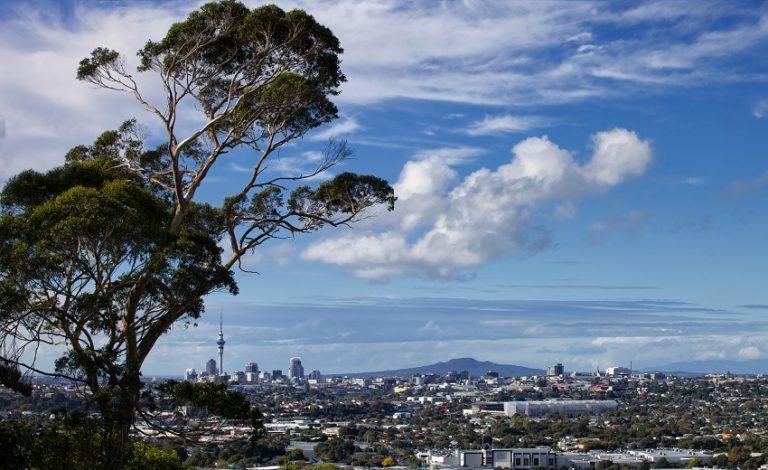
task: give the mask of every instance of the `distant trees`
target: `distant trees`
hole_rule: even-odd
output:
[[[3,450],[3,457],[0,461],[0,469],[9,469],[36,468],[43,469],[66,468],[98,468],[103,460],[100,436],[93,433],[93,422],[80,415],[75,414],[67,417],[65,421],[51,423],[41,426],[20,421],[14,422],[0,421],[0,446]]]
[[[56,362],[56,373],[88,388],[102,416],[102,468],[123,468],[132,456],[128,434],[141,400],[141,368],[160,337],[179,321],[194,322],[204,312],[203,296],[214,291],[237,292],[233,271],[247,254],[266,241],[353,222],[373,204],[392,210],[395,198],[389,183],[376,177],[344,173],[311,187],[304,183],[343,161],[351,152],[343,142],[329,143],[321,159],[310,172],[268,173],[268,163],[280,148],[338,116],[331,99],[345,79],[339,67],[340,45],[332,32],[301,10],[286,12],[273,5],[250,10],[240,3],[226,0],[204,5],[181,22],[174,24],[160,41],[149,41],[139,52],[138,73],[154,73],[163,84],[163,102],[152,103],[118,52],[99,47],[79,65],[76,78],[106,89],[129,93],[158,120],[165,132],[163,144],[149,150],[135,121],[128,121],[119,129],[102,134],[91,146],[78,146],[66,155],[66,164],[45,174],[29,171],[12,178],[0,193],[0,341],[5,355],[0,364],[0,377],[7,386],[20,385],[16,371],[31,370],[44,373],[33,360],[42,344],[65,345],[66,353]],[[229,186],[233,190],[216,207],[195,200],[213,168],[237,149],[249,152],[247,176]],[[179,121],[195,108],[200,112],[198,126],[184,131]],[[228,247],[224,257],[220,245]]]
[[[314,450],[315,456],[325,461],[332,462],[345,462],[355,451],[355,445],[350,441],[339,438],[331,438],[326,441],[318,443]]]

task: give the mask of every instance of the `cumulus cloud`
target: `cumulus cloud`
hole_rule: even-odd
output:
[[[379,231],[355,232],[323,240],[311,246],[301,254],[304,259],[335,264],[351,270],[357,277],[380,279],[399,275],[414,274],[446,278],[512,251],[535,252],[549,245],[549,231],[537,222],[536,212],[547,204],[568,202],[605,191],[631,177],[641,175],[652,161],[651,143],[624,129],[614,129],[593,135],[593,153],[589,162],[580,163],[566,150],[559,147],[545,136],[528,138],[513,147],[511,161],[493,170],[482,168],[457,181],[457,174],[444,159],[435,156],[406,163],[395,186],[398,203],[395,212],[379,221]]]

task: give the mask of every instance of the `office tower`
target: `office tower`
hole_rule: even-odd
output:
[[[322,381],[322,376],[319,370],[315,369],[314,371],[313,369],[309,375],[309,379],[315,380],[318,382]]]
[[[277,380],[281,378],[283,376],[282,371],[283,370],[277,369],[276,369],[272,371],[272,378],[273,380]]]
[[[253,362],[247,362],[246,364],[245,362],[245,367],[244,371],[247,373],[249,372],[254,373],[258,373],[259,371],[257,363]]]
[[[195,369],[193,368],[187,368],[184,375],[184,380],[191,382],[195,381],[197,377],[197,373]]]
[[[217,369],[217,365],[215,359],[211,358],[206,363],[206,368],[205,370],[207,375],[212,376],[216,375]]]
[[[547,375],[550,376],[559,376],[564,374],[564,367],[561,363],[557,363],[557,364],[552,365],[547,368]]]
[[[301,362],[301,358],[297,357],[290,358],[289,371],[289,380],[300,380],[304,378],[304,369]]]

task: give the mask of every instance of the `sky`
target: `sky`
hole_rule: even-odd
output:
[[[263,245],[245,264],[259,274],[237,273],[240,295],[208,295],[205,314],[194,327],[177,326],[160,341],[144,366],[145,375],[179,375],[215,356],[220,311],[224,318],[225,371],[242,370],[244,362],[257,362],[262,370],[287,369],[289,357],[301,356],[306,370],[339,373],[410,367],[461,357],[541,368],[559,361],[569,370],[591,370],[619,365],[648,369],[680,361],[768,359],[768,213],[768,3],[732,1],[543,2],[322,0],[277,2],[283,9],[303,8],[338,36],[344,49],[341,66],[348,79],[336,99],[341,118],[283,149],[271,168],[287,172],[310,168],[328,138],[347,139],[355,156],[322,176],[348,171],[378,175],[393,183],[398,199],[394,213],[375,208],[360,224]],[[125,1],[20,1],[2,8],[0,23],[0,182],[27,168],[43,170],[62,164],[65,151],[134,116],[147,129],[150,140],[163,138],[157,122],[127,95],[96,89],[74,79],[77,63],[98,45],[116,49],[135,65],[135,51],[194,9],[195,2]],[[246,173],[250,155],[242,151],[221,162],[200,191],[201,200],[216,202]],[[161,94],[158,81],[143,73],[136,78],[151,98]]]

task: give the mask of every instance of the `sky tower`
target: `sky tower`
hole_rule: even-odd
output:
[[[218,375],[224,375],[223,360],[223,354],[225,342],[223,335],[223,315],[220,311],[220,330],[217,342],[219,354],[219,368]]]

